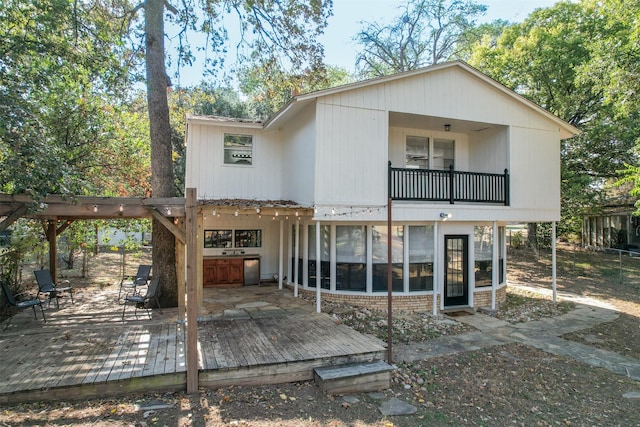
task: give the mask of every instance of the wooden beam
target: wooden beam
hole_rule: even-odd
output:
[[[0,222],[0,232],[6,229],[18,219],[25,213],[27,212],[28,208],[26,204],[21,204],[20,206],[7,216],[4,220]]]
[[[177,227],[176,227],[174,223],[170,221],[164,216],[154,207],[149,206],[145,208],[150,212],[154,219],[158,220],[159,222],[173,234],[175,238],[179,240],[181,244],[186,244],[186,236],[184,232]]]
[[[67,220],[63,222],[63,224],[59,227],[58,227],[56,231],[56,235],[59,235],[71,225],[75,220]]]
[[[187,199],[186,206],[186,235],[188,236],[186,249],[187,253],[187,260],[186,264],[187,276],[186,286],[187,288],[187,312],[186,345],[187,393],[192,394],[196,393],[198,389],[198,352],[197,348],[198,336],[198,327],[197,323],[198,311],[197,285],[198,273],[198,261],[194,255],[197,253],[198,239],[198,233],[197,192],[195,188],[186,188]]]

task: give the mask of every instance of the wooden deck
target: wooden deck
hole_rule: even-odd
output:
[[[185,390],[186,382],[185,325],[177,320],[177,309],[164,309],[162,315],[154,310],[151,320],[143,311],[134,317],[132,308],[121,322],[122,307],[116,304],[114,291],[84,291],[78,294],[76,305],[65,300],[59,309],[53,307],[45,309],[47,323],[34,319],[30,310],[19,313],[6,330],[0,332],[0,403],[40,400],[70,399],[137,391]],[[229,385],[269,384],[312,379],[314,367],[384,358],[384,343],[372,337],[362,335],[343,325],[338,325],[327,315],[314,313],[309,305],[277,289],[252,287],[233,291],[231,299],[224,289],[216,295],[209,295],[208,301],[220,301],[216,308],[208,308],[209,315],[201,320],[198,327],[199,367],[199,385],[213,387]]]

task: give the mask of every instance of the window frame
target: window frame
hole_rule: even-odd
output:
[[[223,135],[223,165],[228,166],[240,166],[245,167],[254,165],[254,134],[248,134],[225,132]],[[227,146],[228,138],[245,138],[249,140],[247,146],[250,146],[250,150],[241,146],[239,147],[231,145]],[[235,155],[230,153],[232,149],[241,152],[248,152],[249,156],[238,154],[240,160],[234,162],[226,159],[232,159]],[[229,145],[233,143],[233,141],[229,141]],[[230,155],[226,155],[229,151]]]

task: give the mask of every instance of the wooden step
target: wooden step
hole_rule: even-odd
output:
[[[378,361],[321,367],[314,369],[314,378],[319,387],[325,392],[329,394],[338,394],[377,391],[390,388],[391,373],[395,368],[380,359]]]

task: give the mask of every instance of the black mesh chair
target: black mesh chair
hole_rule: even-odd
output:
[[[31,307],[34,313],[34,317],[37,321],[37,315],[35,307],[40,306],[44,322],[46,323],[46,318],[43,309],[41,300],[38,298],[33,298],[22,300],[20,300],[21,295],[24,295],[24,293],[13,295],[9,288],[8,284],[4,281],[2,281],[2,288],[6,299],[9,304],[19,309],[23,309]],[[11,321],[12,317],[10,317],[9,320],[5,326],[5,330],[8,327]]]
[[[125,296],[123,305],[122,320],[124,319],[126,308],[128,304],[133,304],[135,307],[135,314],[137,317],[137,309],[142,308],[146,309],[150,319],[151,315],[149,304],[150,301],[154,300],[161,314],[162,310],[158,299],[159,291],[159,278],[155,278],[151,280],[145,295],[135,294],[129,294]]]
[[[139,294],[137,288],[142,286],[146,286],[150,278],[152,266],[150,265],[139,265],[137,272],[135,276],[125,276],[121,279],[120,284],[118,298],[118,303],[120,303],[122,294],[124,289],[122,288],[132,290],[132,293]],[[125,294],[128,292],[127,290]]]
[[[48,295],[49,299],[49,306],[52,299],[55,298],[57,307],[59,308],[59,299],[63,292],[69,293],[72,304],[73,302],[73,290],[67,280],[64,286],[58,286],[53,280],[49,270],[44,269],[42,270],[34,271],[35,276],[39,287],[38,296],[42,293]]]

